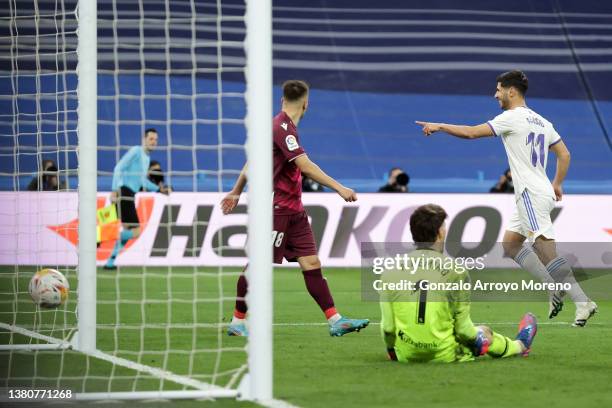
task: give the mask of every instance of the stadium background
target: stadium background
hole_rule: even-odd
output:
[[[397,10],[395,1],[381,0],[373,12],[368,1],[338,2],[292,0],[274,4],[274,101],[280,101],[278,85],[288,78],[303,78],[312,85],[311,107],[300,127],[302,142],[310,156],[332,175],[361,192],[375,191],[383,183],[389,167],[399,166],[410,174],[412,192],[487,192],[508,165],[501,141],[492,138],[470,143],[439,134],[426,140],[414,124],[415,119],[471,124],[481,123],[500,113],[493,96],[496,74],[514,68],[524,69],[529,76],[528,105],[553,122],[573,154],[566,192],[612,193],[612,16],[612,3],[596,1],[521,1],[504,3],[503,12],[488,1],[413,1],[408,9]],[[99,1],[99,191],[110,191],[112,168],[128,147],[139,143],[144,127],[158,127],[161,147],[151,157],[160,161],[175,191],[227,191],[244,160],[243,96],[231,93],[245,91],[242,74],[227,69],[244,64],[244,22],[229,18],[215,25],[216,2],[198,2],[197,45],[189,43],[191,14],[187,3],[171,2],[167,11],[163,2],[145,2],[144,17],[174,19],[169,25],[139,23],[134,18],[139,12],[137,3]],[[32,136],[20,136],[19,147],[13,138],[1,137],[0,187],[5,190],[23,190],[37,169],[38,159],[53,158],[75,188],[76,133],[71,129],[58,129],[53,120],[42,121],[42,137],[32,122]],[[3,112],[36,112],[36,100],[22,99],[13,107],[9,98],[0,98]],[[242,16],[245,7],[240,1],[222,1],[223,17]],[[34,79],[19,78],[19,91],[24,94],[37,90]],[[55,100],[42,98],[39,111],[53,113],[56,109]],[[50,74],[37,86],[56,90],[56,78]],[[10,77],[0,79],[1,95],[11,95]],[[43,38],[40,47],[56,47],[54,38]],[[41,57],[40,66],[58,63],[54,57]],[[2,134],[13,134],[9,122],[2,122]],[[37,143],[43,147],[43,153],[26,154]],[[2,58],[0,70],[10,71],[9,60]],[[226,42],[218,49],[205,42],[219,40]],[[65,113],[68,123],[76,119],[75,112]],[[221,64],[225,70],[220,74],[210,72]],[[171,40],[166,48],[158,47],[168,36]],[[64,61],[69,66],[75,63],[73,54]],[[28,61],[21,60],[20,70],[27,69]],[[191,107],[191,95],[195,93],[195,111]],[[109,22],[114,15],[119,20],[115,26]],[[29,128],[22,122],[22,134]],[[12,155],[15,149],[25,154]]]
[[[500,140],[460,141],[441,134],[426,140],[412,121],[416,119],[480,123],[500,112],[492,94],[498,72],[522,67],[531,79],[528,104],[554,123],[573,153],[566,192],[612,193],[610,134],[612,87],[612,3],[596,1],[412,1],[408,4],[392,1],[291,1],[275,2],[275,102],[280,100],[278,85],[288,78],[304,78],[312,84],[311,109],[299,129],[308,154],[331,174],[361,193],[377,189],[391,166],[400,166],[410,173],[413,192],[486,192],[508,165]],[[598,289],[600,312],[584,330],[571,329],[572,306],[554,321],[546,319],[547,301],[535,302],[484,302],[473,305],[473,320],[511,336],[522,313],[531,309],[541,320],[537,343],[530,358],[462,365],[394,365],[385,361],[378,326],[380,311],[376,302],[362,302],[358,268],[330,268],[330,256],[323,265],[337,304],[352,317],[368,317],[374,326],[357,335],[330,340],[319,310],[304,289],[301,274],[294,268],[277,268],[274,273],[275,397],[303,406],[395,406],[400,401],[422,406],[477,406],[493,402],[500,407],[555,405],[561,407],[612,405],[608,382],[612,349],[604,347],[612,334],[609,280],[589,279],[585,291]],[[156,215],[171,201],[182,208],[175,226],[183,236],[163,243],[189,259],[186,233],[195,234],[197,196],[182,191],[227,191],[244,159],[244,82],[239,70],[244,61],[243,3],[223,0],[223,22],[217,27],[215,1],[197,1],[197,44],[192,50],[188,3],[147,0],[143,2],[145,20],[140,25],[138,4],[128,0],[99,0],[99,206],[106,204],[114,164],[129,147],[139,143],[144,127],[155,126],[160,130],[160,147],[151,157],[160,161],[178,195],[141,194],[138,200],[154,197]],[[4,233],[1,277],[22,279],[7,288],[21,288],[18,320],[30,325],[34,307],[25,289],[35,265],[62,265],[61,256],[76,256],[75,244],[49,228],[60,224],[75,227],[77,193],[37,194],[42,204],[38,208],[24,191],[42,159],[54,159],[76,189],[76,95],[69,91],[59,97],[71,108],[59,117],[56,91],[64,86],[61,77],[52,74],[59,59],[44,50],[56,50],[55,38],[42,37],[38,45],[24,35],[34,33],[34,27],[21,26],[19,43],[9,45],[10,27],[0,23],[1,48],[19,47],[22,57],[37,46],[41,60],[20,59],[19,70],[49,69],[38,83],[24,74],[15,85],[7,75],[0,78],[0,187],[15,209],[2,205]],[[209,359],[198,360],[195,371],[174,351],[199,352],[204,348],[224,349],[224,362],[241,366],[245,355],[226,352],[245,342],[226,337],[221,319],[231,317],[238,267],[202,267],[200,260],[220,265],[217,259],[205,253],[187,266],[178,266],[179,256],[168,256],[160,266],[146,265],[142,242],[157,233],[160,217],[147,227],[141,239],[119,256],[120,274],[98,271],[98,349],[144,356],[149,364],[185,375],[216,376]],[[67,354],[61,379],[57,371],[58,353],[20,353],[11,372],[5,359],[0,358],[0,371],[45,384],[102,390],[160,389],[160,385],[131,372],[118,376],[111,365],[92,360],[92,372],[83,355]],[[577,240],[609,242],[612,229],[607,216],[611,195],[573,196],[560,203],[554,228]],[[326,224],[321,254],[327,257],[341,214],[353,214],[348,234],[340,234],[349,249],[375,225],[361,220],[382,211],[365,211],[389,196],[365,194],[357,204],[345,204],[334,194],[308,194],[304,201],[330,207],[330,219],[320,210],[316,222]],[[512,195],[406,195],[392,198],[404,221],[392,223],[395,230],[404,228],[410,207],[430,200],[463,210],[492,204],[506,218]],[[244,233],[244,213],[207,226],[205,251],[215,248],[211,236],[226,223],[238,237]],[[4,291],[0,313],[13,319],[12,307],[17,289]],[[10,72],[15,58],[0,58],[0,72]],[[499,271],[509,280],[526,277],[515,269]],[[369,238],[388,240],[388,228],[378,228]],[[73,264],[60,268],[77,288]],[[73,70],[76,61],[70,52],[58,62]],[[20,264],[14,258],[32,253],[42,258]],[[210,194],[209,214],[214,214],[220,195]],[[58,28],[41,20],[41,33],[54,33]],[[190,323],[209,325],[194,337]],[[40,0],[40,11],[52,9],[55,1]],[[75,90],[76,77],[67,77],[66,90]],[[6,117],[20,114],[19,130]],[[206,300],[218,297],[223,300],[212,309]],[[40,321],[57,323],[53,311]],[[74,311],[76,295],[70,299],[66,310]],[[77,44],[70,36],[66,48],[71,51]],[[469,224],[476,232],[484,226],[477,221]],[[168,27],[155,22],[171,17]],[[215,73],[222,55],[222,74]],[[359,263],[359,257],[350,255],[345,259]],[[230,244],[240,247],[245,241],[238,239]],[[456,210],[448,224],[457,222]],[[75,316],[60,312],[70,322]],[[46,223],[46,214],[58,219]],[[221,38],[223,47],[212,44]],[[20,95],[13,104],[13,91]]]

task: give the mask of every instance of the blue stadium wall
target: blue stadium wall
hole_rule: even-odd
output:
[[[496,75],[509,69],[522,68],[529,76],[528,106],[552,121],[573,154],[566,191],[612,194],[612,3],[593,0],[580,1],[413,1],[409,3],[381,0],[373,9],[370,1],[275,1],[274,19],[274,97],[279,107],[281,83],[288,78],[306,79],[312,86],[309,111],[299,126],[300,138],[311,158],[332,175],[361,191],[374,191],[384,183],[385,174],[392,165],[401,167],[410,174],[412,192],[486,192],[508,165],[504,150],[497,138],[463,141],[441,134],[425,139],[413,121],[420,120],[470,124],[482,123],[501,112],[493,96]],[[113,165],[129,146],[139,143],[142,129],[155,126],[159,131],[161,148],[152,155],[170,175],[170,183],[178,190],[216,191],[229,188],[244,160],[244,126],[231,120],[245,117],[244,99],[230,94],[244,91],[243,75],[226,71],[220,75],[204,73],[205,69],[219,66],[217,48],[199,47],[195,59],[187,48],[170,48],[171,64],[166,66],[165,51],[155,47],[155,40],[165,36],[164,26],[147,26],[142,56],[131,46],[142,41],[134,27],[118,25],[119,47],[114,47],[110,3],[100,2],[100,51],[98,142],[99,146],[100,190],[109,190]],[[36,172],[38,159],[50,157],[59,161],[60,168],[73,167],[75,153],[54,155],[53,145],[75,146],[77,140],[69,131],[60,138],[23,137],[18,141],[21,150],[41,142],[50,146],[45,154],[21,154],[10,159],[4,154],[0,166],[2,189],[26,188],[28,177],[17,179],[5,175],[15,172]],[[244,23],[230,21],[222,23],[222,40],[239,42],[244,40]],[[223,67],[241,66],[245,53],[238,47],[222,48]],[[216,25],[198,25],[198,40],[218,40]],[[223,1],[223,15],[242,15],[243,3]],[[129,18],[137,6],[121,1],[117,18]],[[163,17],[163,7],[152,3],[144,9],[147,16]],[[198,14],[214,13],[216,2],[198,2]],[[15,151],[15,138],[1,137],[2,152]],[[20,84],[20,93],[35,90],[37,84],[24,78]],[[182,3],[175,3],[170,12],[173,18],[186,15]],[[171,30],[171,41],[185,41],[186,30]],[[10,81],[0,77],[1,95],[11,95]],[[21,101],[20,112],[36,108],[28,101]],[[52,102],[43,101],[42,109],[53,110]],[[209,94],[227,93],[220,102]],[[143,67],[157,73],[138,74]],[[1,134],[12,132],[3,122]],[[198,74],[183,74],[196,67]],[[4,104],[3,113],[15,108]],[[196,93],[195,103],[187,96]],[[51,122],[42,128],[53,130]],[[1,70],[7,72],[6,60]]]

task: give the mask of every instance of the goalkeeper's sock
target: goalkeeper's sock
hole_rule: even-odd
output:
[[[487,354],[495,358],[503,358],[512,356],[519,355],[523,352],[523,347],[522,343],[518,340],[513,340],[498,333],[493,332],[493,341],[489,346]]]
[[[527,271],[533,276],[539,279],[541,282],[552,283],[553,279],[549,273],[547,269],[542,263],[536,253],[529,247],[525,246],[519,252],[514,259],[516,263],[520,265],[523,269]]]
[[[319,268],[302,272],[303,274],[307,290],[319,306],[328,320],[338,314],[335,308],[333,299],[326,280],[322,275],[321,269]]]

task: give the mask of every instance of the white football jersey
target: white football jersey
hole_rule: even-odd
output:
[[[561,138],[551,123],[530,109],[524,106],[508,110],[487,122],[492,129],[495,135],[501,138],[507,154],[516,196],[518,198],[526,188],[532,194],[549,196],[555,198],[554,191],[546,173],[547,158],[550,146],[560,142]]]

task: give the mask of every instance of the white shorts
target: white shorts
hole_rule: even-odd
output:
[[[507,230],[512,231],[524,236],[530,240],[534,240],[541,235],[549,239],[554,239],[554,232],[552,222],[550,215],[555,206],[555,201],[552,197],[530,194],[526,188],[516,201],[516,210],[511,218]]]

